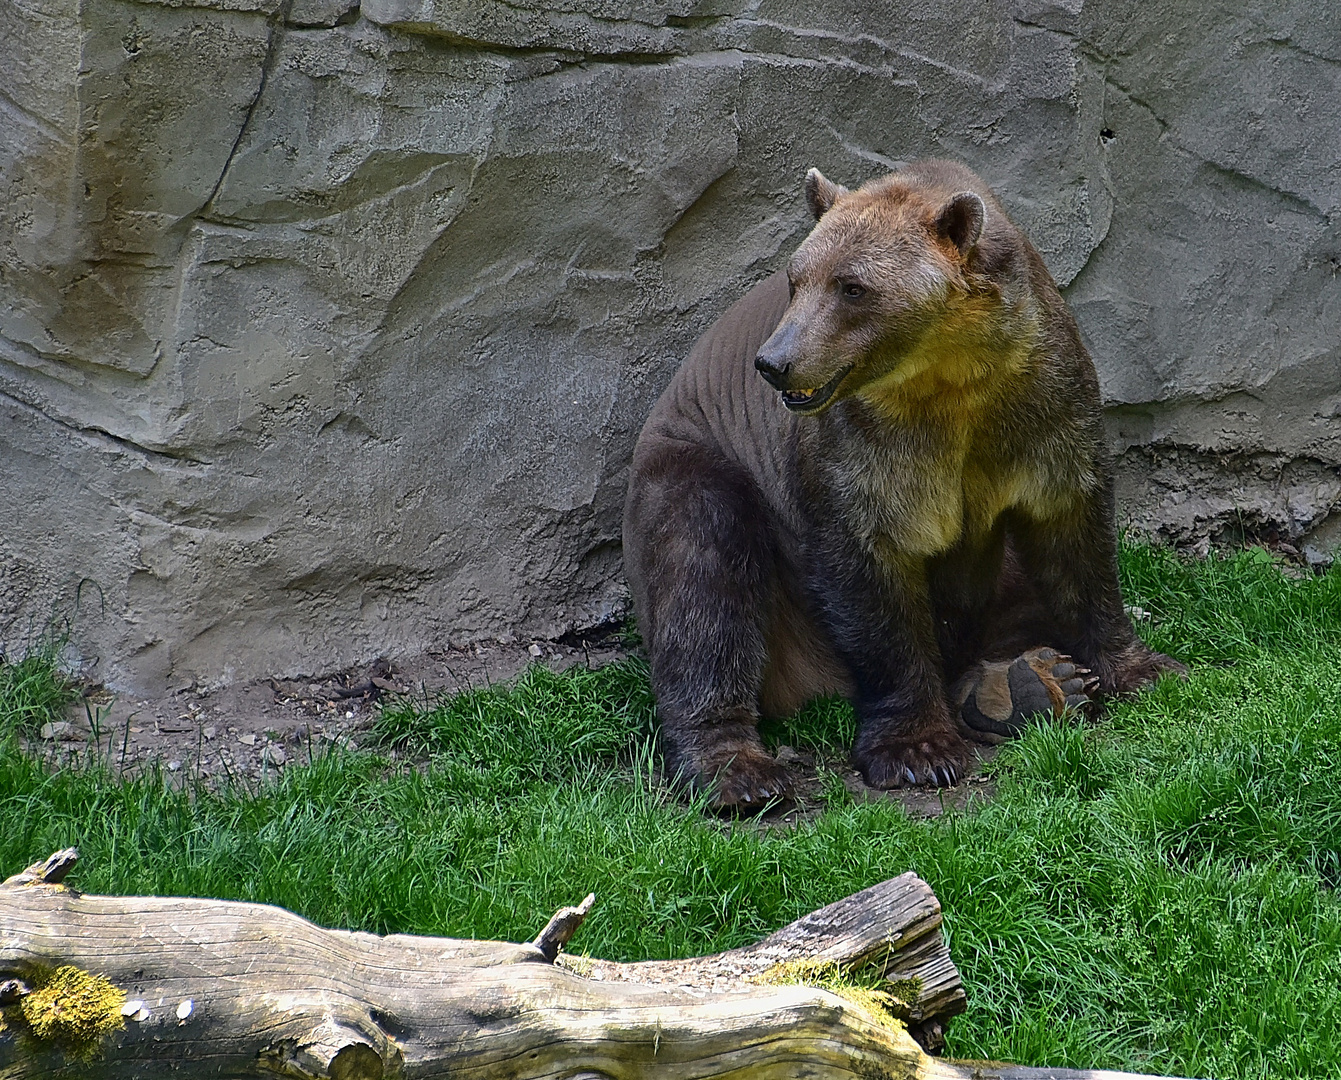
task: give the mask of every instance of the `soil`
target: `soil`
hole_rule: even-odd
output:
[[[778,757],[788,767],[795,793],[794,799],[762,815],[759,820],[763,826],[787,826],[816,815],[825,805],[823,781],[819,770],[838,774],[853,803],[887,801],[901,804],[908,816],[915,819],[937,818],[948,810],[963,810],[972,802],[990,800],[995,792],[995,781],[991,776],[975,772],[952,787],[938,789],[925,787],[903,788],[890,791],[872,788],[865,784],[859,771],[846,761],[817,761],[812,754],[782,745],[777,751]],[[977,750],[981,762],[985,764],[997,754],[996,746],[978,746]]]
[[[410,661],[377,661],[369,666],[298,679],[268,679],[208,691],[190,687],[149,698],[138,698],[92,687],[68,710],[66,722],[45,726],[29,747],[55,764],[74,765],[100,757],[119,774],[135,775],[160,768],[169,783],[217,786],[227,783],[264,784],[294,764],[304,763],[329,743],[356,749],[373,726],[379,699],[390,693],[429,697],[511,680],[532,662],[562,670],[580,663],[595,668],[628,655],[617,634],[612,633],[557,642],[497,643],[428,652]],[[765,827],[787,826],[823,807],[824,773],[837,773],[854,801],[895,800],[914,818],[935,818],[948,809],[963,809],[972,799],[991,798],[994,786],[990,778],[976,773],[952,788],[883,791],[866,787],[859,773],[845,761],[818,761],[810,754],[784,745],[777,750],[792,776],[797,798],[759,817]],[[994,747],[979,750],[985,760],[993,755]]]

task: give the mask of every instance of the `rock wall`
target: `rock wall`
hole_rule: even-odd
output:
[[[1127,522],[1189,543],[1221,530],[1265,530],[1318,547],[1341,541],[1341,161],[1341,7],[1328,0],[936,0],[370,0],[4,1],[0,5],[0,637],[12,647],[53,619],[73,618],[74,642],[96,677],[129,690],[316,671],[478,638],[561,635],[622,611],[619,523],[628,455],[644,414],[695,336],[750,285],[780,265],[808,228],[799,182],[809,164],[852,185],[919,155],[959,156],[990,179],[1066,290],[1104,378]]]

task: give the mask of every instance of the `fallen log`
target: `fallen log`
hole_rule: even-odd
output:
[[[258,904],[203,899],[84,896],[61,884],[78,855],[69,848],[0,883],[0,1077],[118,1078],[171,1076],[328,1078],[338,1080],[426,1077],[526,1080],[624,1080],[649,1075],[670,1080],[879,1077],[918,1080],[1115,1078],[1119,1075],[936,1061],[909,1033],[934,1046],[947,1019],[965,1008],[965,996],[940,930],[941,908],[926,884],[909,872],[804,917],[753,946],[690,960],[623,964],[560,953],[593,902],[561,910],[531,944],[327,931],[285,910]],[[858,971],[881,980],[885,992],[846,990],[833,973]]]

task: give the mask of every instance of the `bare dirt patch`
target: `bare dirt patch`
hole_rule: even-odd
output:
[[[236,782],[261,785],[334,744],[356,750],[368,736],[381,700],[391,694],[425,699],[511,680],[530,663],[542,663],[559,672],[579,664],[595,668],[626,657],[629,652],[616,633],[555,642],[494,643],[432,651],[407,661],[382,661],[337,672],[289,679],[273,678],[206,691],[192,686],[144,699],[89,687],[69,709],[64,723],[45,726],[39,736],[28,740],[29,748],[56,765],[74,767],[99,758],[117,773],[130,776],[159,770],[169,783],[218,785]],[[797,798],[759,817],[764,827],[785,827],[817,813],[826,802],[826,786],[836,774],[853,801],[895,800],[914,818],[935,818],[950,809],[963,810],[972,800],[991,798],[995,787],[990,777],[975,773],[953,788],[886,791],[869,788],[848,761],[818,760],[810,752],[783,746],[777,752],[791,775]],[[988,761],[995,749],[981,747],[981,756]]]
[[[75,763],[99,755],[116,771],[132,775],[156,767],[185,782],[256,781],[274,777],[291,764],[308,762],[313,751],[335,742],[356,749],[372,725],[380,699],[393,693],[425,698],[510,680],[529,663],[540,662],[559,670],[578,664],[603,665],[626,655],[613,635],[588,641],[493,644],[428,652],[409,661],[383,661],[338,672],[290,679],[267,679],[208,691],[193,686],[145,699],[91,687],[68,711],[65,723],[47,726],[29,747],[59,763]]]
[[[859,771],[847,761],[819,760],[808,752],[785,746],[778,748],[778,757],[787,767],[795,793],[794,799],[762,815],[759,820],[763,826],[789,826],[799,821],[816,816],[828,801],[826,774],[837,776],[853,803],[889,801],[900,803],[908,816],[917,819],[936,819],[948,810],[962,811],[975,801],[990,800],[995,793],[995,779],[981,772],[975,772],[950,788],[907,788],[890,791],[872,788],[865,784]],[[977,748],[980,760],[985,764],[996,755],[998,747],[981,746]]]

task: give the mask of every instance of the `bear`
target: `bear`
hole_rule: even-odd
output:
[[[974,746],[1015,735],[1030,715],[1133,691],[1184,666],[1141,643],[1124,608],[1118,580],[1114,495],[1096,371],[1045,263],[982,180],[961,163],[921,160],[851,191],[810,169],[803,190],[816,223],[784,269],[753,287],[703,334],[656,403],[634,447],[623,526],[626,574],[649,659],[667,768],[723,809],[760,808],[790,795],[789,773],[766,750],[756,729],[760,717],[789,715],[811,698],[839,694],[852,700],[858,723],[852,759],[872,788],[955,785],[975,761]]]

